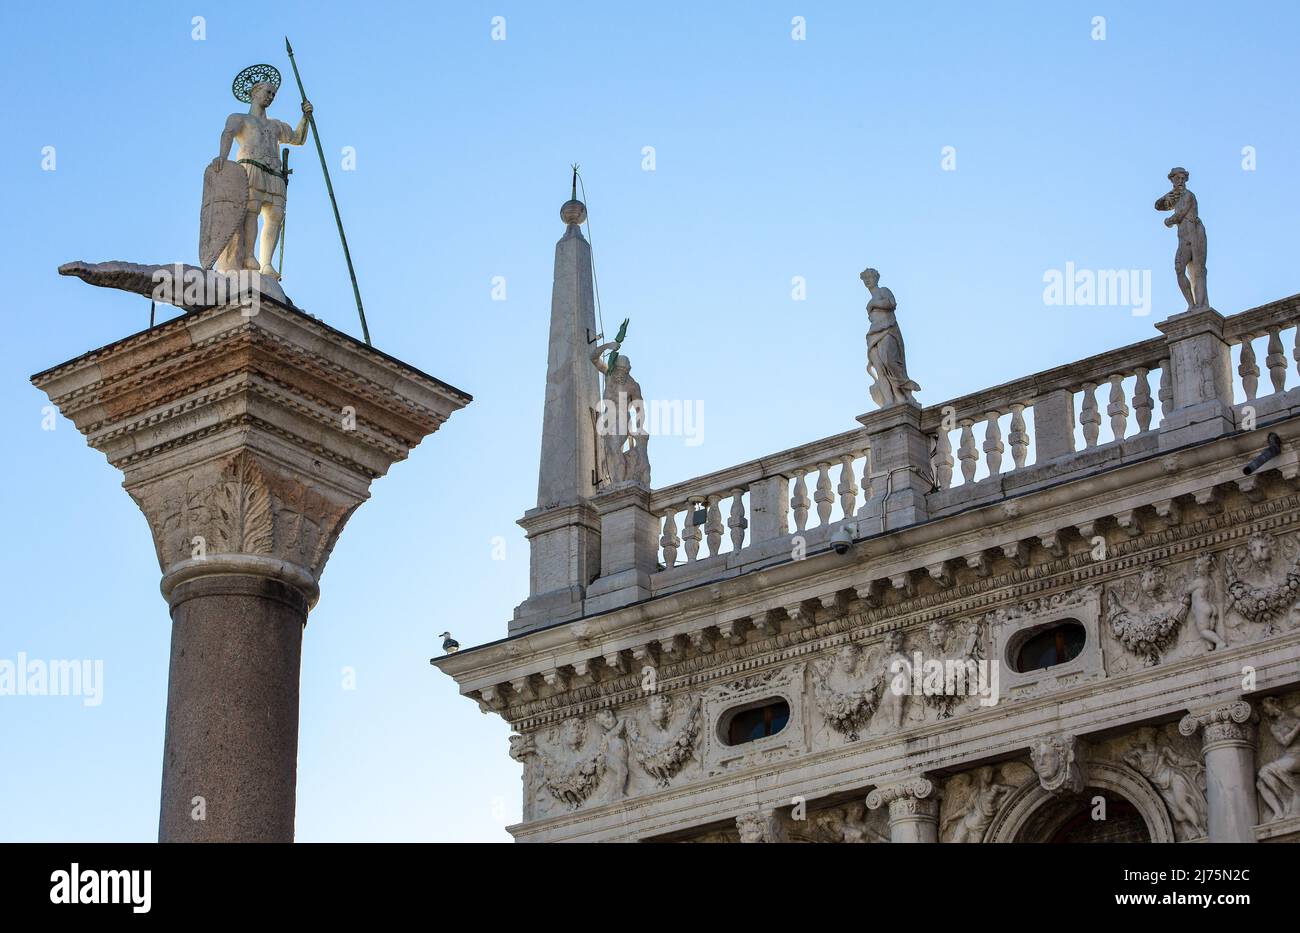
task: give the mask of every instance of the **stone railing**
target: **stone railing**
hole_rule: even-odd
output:
[[[650,497],[650,510],[661,523],[660,560],[665,570],[739,552],[750,545],[822,528],[854,516],[872,496],[872,476],[866,431],[857,429],[656,490]]]
[[[790,551],[796,535],[809,547],[826,546],[835,526],[852,519],[854,537],[883,532],[971,507],[1229,433],[1300,405],[1286,389],[1289,364],[1285,346],[1300,364],[1299,295],[1224,318],[1212,310],[1187,311],[1156,324],[1162,335],[924,408],[902,404],[858,417],[863,427],[642,494],[635,504],[641,518],[629,521],[625,499],[615,497],[602,513],[614,516],[604,534],[635,535],[632,553],[604,540],[601,552],[617,559],[612,574],[637,569],[662,581],[653,585],[641,577],[636,589],[607,599],[607,606],[692,582],[750,569]]]

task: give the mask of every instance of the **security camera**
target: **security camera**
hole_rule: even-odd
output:
[[[858,531],[857,523],[844,523],[834,532],[830,540],[830,545],[837,555],[845,555],[851,550]]]
[[[1261,468],[1264,464],[1278,455],[1282,449],[1282,442],[1278,434],[1270,432],[1267,436],[1267,447],[1248,463],[1243,469],[1244,475],[1251,475]]]

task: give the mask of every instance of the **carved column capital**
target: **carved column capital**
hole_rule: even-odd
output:
[[[124,475],[124,486],[149,521],[168,599],[174,598],[183,583],[211,575],[262,575],[292,586],[313,604],[320,575],[348,517],[369,495],[369,485],[470,399],[467,395],[376,351],[302,313],[264,299],[255,315],[236,304],[190,313],[34,376],[33,382]]]
[[[878,786],[867,795],[866,802],[869,809],[877,809],[887,804],[891,821],[911,819],[937,819],[939,810],[938,796],[933,783],[926,777],[914,777]]]
[[[1199,730],[1202,734],[1202,751],[1208,753],[1218,747],[1244,746],[1253,749],[1255,745],[1257,716],[1249,702],[1240,699],[1190,712],[1179,722],[1179,733],[1191,737]]]

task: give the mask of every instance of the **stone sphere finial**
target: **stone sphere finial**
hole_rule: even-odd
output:
[[[566,225],[581,225],[586,219],[587,213],[585,205],[582,201],[572,199],[562,204],[560,215]]]

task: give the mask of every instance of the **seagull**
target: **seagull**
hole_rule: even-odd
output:
[[[443,638],[442,647],[445,654],[449,654],[457,652],[460,647],[458,642],[452,638],[449,632],[444,632],[439,636]]]

